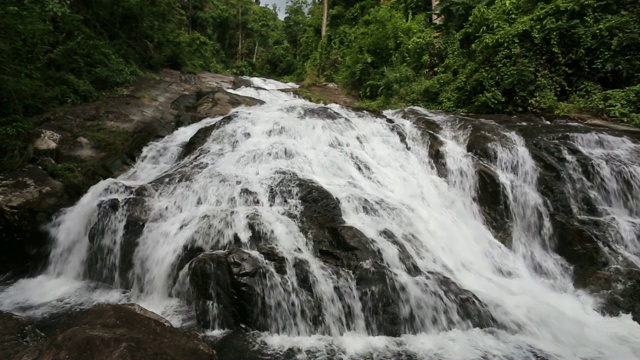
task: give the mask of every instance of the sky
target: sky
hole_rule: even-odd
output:
[[[260,3],[262,6],[266,5],[271,6],[271,4],[276,4],[278,8],[278,13],[280,18],[283,19],[285,15],[285,9],[287,0],[261,0]]]

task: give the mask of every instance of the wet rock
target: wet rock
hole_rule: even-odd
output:
[[[171,108],[177,111],[176,118],[176,126],[180,127],[183,126],[187,126],[200,121],[206,117],[204,115],[196,113],[197,109],[198,94],[186,94],[179,97],[171,103]]]
[[[553,225],[556,232],[557,246],[555,251],[574,267],[574,283],[576,287],[582,288],[586,288],[594,284],[592,280],[599,272],[604,271],[609,264],[607,256],[603,251],[597,239],[598,225],[593,223],[589,224],[587,220],[581,221],[574,219],[570,219],[565,216],[558,215],[554,218]]]
[[[8,313],[0,312],[0,337],[0,358],[5,359],[13,359],[18,358],[18,354],[30,348],[39,344],[45,336],[26,320],[18,316]]]
[[[422,130],[437,134],[442,130],[442,126],[438,123],[429,115],[415,108],[407,108],[400,111],[400,115],[404,118],[413,122],[415,126]]]
[[[326,120],[334,120],[343,119],[343,116],[331,109],[325,106],[320,106],[316,107],[303,107],[300,115],[302,119],[308,118],[312,118]]]
[[[233,89],[237,89],[243,87],[253,87],[253,83],[248,78],[240,77],[235,77],[233,80]]]
[[[262,260],[249,252],[238,248],[233,248],[229,250],[203,254],[194,259],[190,266],[189,282],[194,293],[197,321],[199,325],[205,328],[219,328],[234,329],[242,324],[250,328],[263,331],[269,328],[263,320],[263,315],[261,311],[264,301],[262,286],[267,270]]]
[[[301,230],[311,242],[320,259],[327,264],[346,269],[353,269],[360,263],[372,259],[377,259],[381,256],[372,249],[371,240],[358,229],[344,224],[339,200],[334,197],[328,191],[312,181],[298,178],[294,176],[284,181],[292,181],[297,190],[297,196],[302,206],[299,219]],[[286,188],[284,184],[280,185]]]
[[[490,229],[494,236],[507,247],[511,247],[511,214],[508,197],[503,186],[494,170],[488,166],[478,162],[477,163],[478,188],[477,195],[477,202],[480,208],[486,224]]]
[[[455,311],[458,318],[467,323],[467,327],[482,328],[489,328],[500,327],[500,325],[491,313],[487,305],[482,302],[477,296],[470,291],[462,288],[451,279],[441,274],[435,273],[429,273],[425,275],[436,285],[432,294],[435,297],[445,297],[451,302],[456,304]]]
[[[416,276],[422,273],[419,267],[409,252],[404,244],[394,233],[387,229],[385,229],[379,234],[383,237],[389,241],[394,244],[398,251],[401,262],[405,265],[406,272],[412,276]]]
[[[205,144],[213,132],[221,128],[237,118],[237,114],[232,114],[227,116],[213,124],[202,128],[197,131],[196,134],[192,136],[184,147],[181,154],[179,158],[182,159],[187,157]]]
[[[35,272],[41,269],[47,259],[49,237],[41,227],[53,214],[61,204],[68,204],[68,198],[63,185],[49,176],[46,172],[35,166],[30,165],[21,170],[17,170],[0,176],[0,274],[12,273],[9,278]]]
[[[264,102],[255,98],[234,94],[220,88],[198,94],[198,100],[195,111],[199,114],[208,117],[215,117],[227,115],[232,109],[243,105],[246,106],[252,106],[264,104]]]
[[[433,162],[440,177],[445,178],[447,174],[445,159],[441,149],[444,144],[438,133],[439,134],[443,127],[430,116],[419,110],[414,108],[408,108],[401,110],[400,115],[404,118],[413,122],[414,126],[419,129],[422,136],[426,141],[428,145],[428,151],[429,157]]]
[[[137,305],[98,305],[74,317],[65,323],[44,341],[20,354],[19,359],[29,360],[60,359],[154,359],[215,360],[215,353],[204,341],[201,335],[176,329],[159,316]]]
[[[367,328],[372,335],[398,336],[409,333],[417,333],[425,331],[425,324],[431,329],[448,330],[455,328],[476,327],[482,328],[495,327],[498,323],[486,306],[472,293],[458,286],[455,282],[444,276],[436,273],[420,274],[404,280],[412,282],[413,286],[421,289],[422,296],[428,296],[428,307],[421,313],[407,312],[409,298],[415,295],[393,276],[391,272],[383,264],[376,262],[370,262],[359,265],[354,271],[354,275],[361,302]]]
[[[235,305],[236,303],[232,288],[232,277],[229,265],[226,260],[226,254],[218,252],[219,253],[208,253],[198,256],[190,265],[190,274],[189,278],[190,286],[194,294],[196,315],[197,323],[204,328],[219,328],[228,329],[236,327],[238,314]]]
[[[622,314],[631,314],[632,318],[635,322],[640,323],[640,270],[636,268],[631,267],[623,269],[609,269],[605,272],[601,272],[594,278],[600,282],[608,284],[612,289],[603,291],[599,295],[604,298],[604,303],[601,310],[604,313],[611,316],[618,316]]]
[[[90,279],[108,284],[115,284],[124,289],[130,289],[133,281],[130,275],[134,265],[134,254],[148,218],[145,199],[141,197],[134,197],[123,200],[115,199],[106,200],[99,204],[98,220],[89,233],[89,245],[85,275]],[[118,226],[124,217],[124,225],[120,233]],[[117,256],[113,256],[117,249]]]
[[[405,333],[404,320],[400,308],[401,295],[393,279],[387,269],[381,263],[364,263],[358,265],[354,270],[354,276],[362,307],[367,328],[372,335],[399,336]]]

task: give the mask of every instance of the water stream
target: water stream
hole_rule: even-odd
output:
[[[223,119],[214,117],[184,128],[146,147],[134,167],[120,177],[96,184],[74,207],[64,210],[50,226],[54,242],[48,269],[37,278],[24,279],[0,291],[0,309],[35,317],[105,302],[136,302],[165,316],[177,326],[193,326],[196,321],[189,295],[188,267],[176,268],[187,247],[218,251],[237,245],[263,260],[267,269],[260,287],[266,300],[259,316],[266,329],[258,335],[265,346],[278,354],[295,347],[303,359],[394,359],[402,357],[424,359],[640,359],[640,326],[628,314],[610,318],[599,311],[600,299],[573,286],[573,267],[554,251],[558,240],[553,224],[555,203],[539,189],[545,175],[519,128],[544,125],[522,124],[507,127],[491,121],[479,120],[498,135],[487,144],[486,157],[470,151],[469,141],[478,133],[458,117],[412,108],[436,127],[430,138],[405,111],[387,111],[384,118],[334,105],[320,106],[276,90],[289,85],[263,79],[252,79],[258,88],[240,88],[236,93],[265,100],[264,106],[234,109],[233,120],[213,132],[204,145],[184,159],[181,151],[194,133]],[[607,224],[597,239],[609,257],[640,266],[640,144],[629,137],[579,130],[560,143],[562,164],[571,211],[566,216]],[[292,173],[321,187],[338,199],[344,222],[365,235],[372,250],[379,255],[379,264],[363,262],[358,269],[382,267],[390,294],[388,306],[398,319],[401,334],[389,337],[369,309],[384,298],[363,296],[357,272],[328,265],[299,224],[302,205],[295,188],[287,185]],[[484,166],[498,180],[508,211],[503,220],[507,242],[488,225],[480,199],[478,166]],[[254,219],[286,269],[280,272],[251,244]],[[131,263],[122,257],[132,240],[125,235],[134,226],[130,214],[142,210],[144,219],[132,250]],[[210,316],[211,330],[223,330],[223,308],[213,301]],[[474,313],[465,312],[467,305],[452,293],[471,294]],[[300,277],[307,275],[310,291],[299,288]],[[436,159],[430,149],[437,140],[441,157]],[[597,210],[584,209],[582,198],[589,200]],[[133,199],[145,198],[141,208]]]

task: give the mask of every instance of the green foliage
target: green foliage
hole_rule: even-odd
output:
[[[262,7],[252,0],[5,0],[0,7],[0,151],[0,171],[17,167],[25,157],[30,127],[29,117],[50,108],[98,99],[141,75],[166,67],[189,72],[205,70],[245,75],[278,77],[314,83],[334,80],[361,98],[361,106],[375,110],[414,104],[442,110],[476,112],[553,112],[582,111],[640,125],[640,1],[630,0],[441,0],[437,9],[431,9],[431,1],[405,0],[331,0],[327,35],[321,40],[320,32],[323,10],[321,1],[289,0],[284,20],[279,20],[273,8]],[[90,139],[104,150],[116,148],[124,142],[117,133]],[[430,21],[433,10],[441,15],[439,23]]]
[[[62,183],[64,185],[67,192],[72,195],[78,196],[83,195],[90,185],[91,181],[88,181],[87,175],[82,173],[74,164],[68,163],[62,163],[60,164],[52,164],[47,166],[45,170],[55,179]]]
[[[228,0],[224,2],[209,0],[7,0],[0,5],[0,119],[0,134],[3,138],[1,149],[5,155],[0,164],[2,170],[18,166],[25,153],[27,136],[18,136],[4,140],[22,124],[29,128],[26,118],[54,107],[96,100],[145,73],[163,68],[170,68],[192,73],[202,70],[221,72],[231,72],[246,75],[281,76],[291,75],[298,64],[287,38],[284,22],[278,19],[275,12],[250,0]],[[99,140],[106,147],[118,145]],[[300,20],[307,21],[303,10]]]
[[[0,118],[0,142],[0,168],[0,172],[11,170],[18,166],[22,162],[24,157],[25,157],[28,137],[31,126],[30,122],[23,118],[18,116],[12,116],[10,117]]]
[[[338,82],[348,89],[359,94],[365,103],[380,104],[413,104],[445,110],[484,113],[552,112],[561,114],[569,101],[581,110],[633,123],[638,119],[637,87],[640,81],[640,2],[628,0],[442,0],[436,11],[442,16],[439,24],[430,23],[430,9],[422,9],[409,0],[392,0],[382,4],[368,1],[346,2],[339,0],[330,13],[330,31],[325,39],[316,41],[316,50],[306,58],[308,73],[315,77]],[[310,10],[308,23],[317,22],[320,16],[319,3]]]

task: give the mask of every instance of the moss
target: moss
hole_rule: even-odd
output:
[[[321,95],[306,88],[302,87],[297,89],[296,89],[292,92],[294,93],[302,98],[315,103],[326,105],[332,103],[331,99],[325,96]]]
[[[91,143],[96,149],[110,153],[114,153],[122,150],[125,146],[130,140],[131,134],[127,132],[123,131],[107,129],[104,129],[99,131],[90,133],[86,135],[88,139]]]
[[[84,190],[85,186],[83,186],[84,181],[85,181],[82,175],[76,165],[69,163],[62,163],[60,164],[52,164],[47,166],[46,171],[55,179],[61,182],[65,187],[68,192],[74,194]]]

